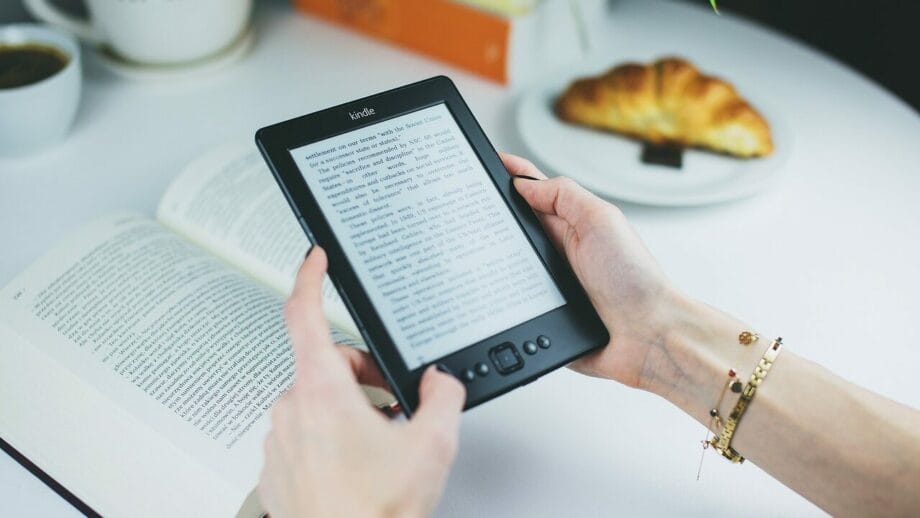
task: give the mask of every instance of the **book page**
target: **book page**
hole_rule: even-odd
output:
[[[268,428],[266,412],[292,382],[293,362],[282,315],[283,297],[152,220],[125,213],[97,221],[66,240],[0,291],[0,317],[13,331],[112,401],[113,405],[143,423],[199,463],[239,494],[238,506],[255,485],[262,465],[262,439]],[[37,401],[33,404],[60,405],[60,401]],[[86,427],[95,428],[98,423],[86,422]],[[35,386],[39,394],[47,387]],[[4,363],[16,360],[4,357]]]
[[[157,216],[162,223],[241,269],[284,295],[290,293],[298,269],[309,246],[309,242],[254,144],[232,143],[216,149],[195,160],[174,180],[161,200]],[[361,335],[328,278],[324,285],[324,310],[331,323],[357,337]],[[364,342],[356,342],[361,348]]]
[[[0,435],[17,450],[103,516],[234,516],[243,494],[126,410],[112,403],[109,395],[92,386],[46,352],[32,345],[4,325],[0,326]],[[246,516],[257,517],[259,512],[249,512]]]

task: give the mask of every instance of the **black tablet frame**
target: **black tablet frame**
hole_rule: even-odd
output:
[[[607,343],[609,335],[567,262],[557,252],[533,211],[514,189],[509,173],[450,78],[438,76],[259,129],[255,136],[256,143],[310,241],[323,246],[329,256],[329,275],[360,331],[372,354],[407,416],[414,412],[419,403],[418,384],[427,365],[410,370],[397,349],[291,155],[290,150],[444,102],[566,300],[565,305],[490,337],[475,343],[437,360],[461,379],[480,363],[486,365],[490,372],[465,381],[467,390],[465,409],[471,408],[539,377]],[[496,345],[512,342],[524,366],[506,374],[500,374],[489,353]],[[526,341],[535,341],[540,336],[548,337],[550,345],[534,354],[525,353],[521,346]],[[374,114],[356,119],[351,114],[372,108]]]

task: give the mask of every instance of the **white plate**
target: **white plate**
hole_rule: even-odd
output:
[[[596,73],[609,67],[609,63],[601,66],[584,65],[540,82],[526,92],[520,102],[517,113],[518,128],[524,142],[537,160],[550,169],[550,173],[568,176],[601,196],[650,205],[683,206],[712,204],[750,196],[761,191],[776,182],[790,153],[793,139],[780,114],[748,91],[740,91],[770,123],[775,150],[766,158],[739,159],[692,149],[684,151],[682,169],[646,164],[640,161],[642,145],[638,142],[615,135],[566,123],[557,118],[552,109],[553,102],[573,78]]]
[[[200,77],[220,70],[238,61],[247,54],[253,43],[254,37],[252,27],[248,27],[223,49],[212,55],[186,63],[171,65],[149,65],[128,61],[114,54],[110,49],[103,47],[97,48],[96,56],[99,62],[108,69],[119,76],[140,81],[169,81],[179,79],[196,79]]]

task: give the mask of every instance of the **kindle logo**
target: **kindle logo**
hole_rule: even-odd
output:
[[[373,108],[369,108],[365,107],[363,110],[354,112],[349,112],[349,117],[350,115],[351,120],[357,120],[366,117],[368,117],[375,114],[375,110]]]

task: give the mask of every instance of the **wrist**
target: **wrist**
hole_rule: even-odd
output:
[[[675,294],[670,305],[669,314],[654,346],[650,349],[643,368],[643,388],[666,399],[704,424],[709,423],[709,413],[726,381],[729,368],[735,369],[741,378],[745,378],[762,354],[762,348],[754,345],[743,346],[738,343],[738,333],[751,328],[735,318],[705,304],[680,294]]]

